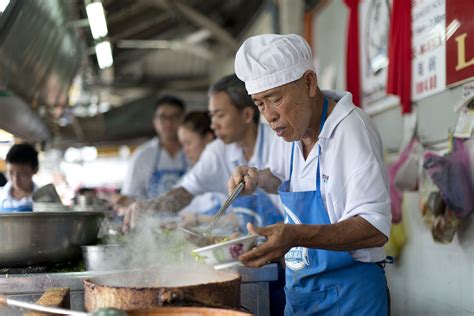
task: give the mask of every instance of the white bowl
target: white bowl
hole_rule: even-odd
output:
[[[193,254],[198,261],[203,261],[208,264],[213,265],[223,264],[238,261],[239,256],[253,248],[256,244],[257,238],[261,236],[258,235],[249,235],[228,241],[223,242],[200,248],[193,250]]]

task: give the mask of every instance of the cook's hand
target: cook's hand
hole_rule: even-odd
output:
[[[118,193],[114,193],[108,198],[108,202],[117,213],[117,215],[122,216],[124,215],[125,210],[130,204],[134,202],[134,199],[125,195],[120,194]]]
[[[125,210],[124,215],[122,230],[124,233],[128,233],[132,229],[135,227],[139,219],[140,218],[151,211],[150,205],[150,201],[135,201],[128,206]]]
[[[244,183],[244,187],[240,194],[253,194],[258,186],[258,171],[256,168],[252,168],[245,166],[240,166],[235,168],[228,182],[228,187],[229,193],[233,191],[238,184],[243,181]]]
[[[277,260],[285,255],[292,246],[293,248],[292,241],[294,236],[290,226],[296,226],[280,223],[264,227],[258,227],[248,222],[247,228],[251,234],[256,234],[267,237],[267,241],[240,256],[239,259],[244,265],[248,267],[257,268],[269,263]]]

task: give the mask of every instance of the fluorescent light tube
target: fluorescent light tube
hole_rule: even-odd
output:
[[[0,13],[3,13],[8,5],[10,1],[11,0],[0,0]]]
[[[104,41],[99,43],[95,46],[95,48],[96,54],[99,67],[102,69],[109,67],[113,64],[113,60],[110,42],[108,41]]]
[[[101,2],[93,2],[86,5],[86,10],[91,30],[94,39],[98,39],[106,36],[108,33],[108,31],[103,7]]]

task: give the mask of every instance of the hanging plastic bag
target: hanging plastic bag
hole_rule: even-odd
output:
[[[403,199],[402,192],[395,187],[394,182],[395,175],[399,167],[398,161],[392,165],[388,168],[389,184],[391,204],[392,219],[392,223],[400,223],[402,216],[402,201]]]
[[[453,212],[448,209],[442,214],[434,217],[431,230],[433,238],[436,242],[443,243],[443,244],[450,243],[453,239],[454,236],[458,229],[459,224],[459,220]]]
[[[384,248],[387,255],[396,258],[396,259],[400,257],[402,249],[403,249],[406,243],[406,238],[407,240],[405,228],[404,221],[399,222],[401,223],[391,225],[390,236],[389,241],[385,244]]]
[[[419,175],[420,173],[419,180],[419,208],[421,211],[423,220],[427,227],[431,230],[432,222],[434,217],[428,204],[429,198],[433,192],[439,192],[439,190],[428,175],[426,171],[423,167],[423,164],[420,164],[419,169],[420,167]]]
[[[391,203],[392,219],[392,223],[397,223],[401,221],[402,216],[402,212],[401,208],[403,199],[403,194],[401,190],[397,187],[396,183],[397,175],[401,170],[405,169],[404,173],[407,172],[412,172],[409,177],[408,183],[401,186],[404,187],[410,187],[412,191],[416,189],[418,182],[418,163],[414,161],[407,164],[408,159],[409,160],[413,147],[418,143],[418,147],[422,147],[414,137],[408,145],[400,154],[399,159],[388,168],[389,184]],[[400,179],[406,179],[402,173],[399,177],[399,181],[404,182]],[[415,171],[411,170],[415,165]]]
[[[453,149],[451,153],[445,156],[441,157],[433,153],[429,152],[425,154],[423,167],[425,168],[428,174],[439,189],[443,199],[450,210],[458,217],[464,217],[472,213],[474,205],[474,201],[469,161],[469,157],[461,139],[453,138]]]
[[[423,154],[423,148],[419,141],[415,138],[413,138],[406,148],[402,152],[399,159],[399,167],[395,175],[394,180],[394,184],[397,189],[401,191],[416,191],[418,188],[418,173],[419,165],[421,158]]]

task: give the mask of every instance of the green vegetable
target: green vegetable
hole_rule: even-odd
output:
[[[196,262],[201,263],[205,263],[205,261],[206,257],[198,254],[199,253],[192,252],[192,256],[193,256]]]

